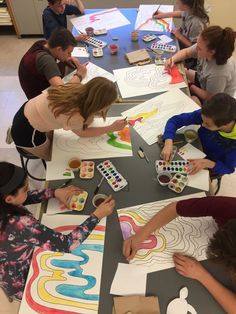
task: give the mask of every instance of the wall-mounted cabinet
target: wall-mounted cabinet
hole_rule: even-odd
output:
[[[42,14],[43,10],[47,5],[47,0],[6,0],[7,6],[13,17],[15,29],[19,38],[22,35],[39,35],[43,34],[42,21]]]

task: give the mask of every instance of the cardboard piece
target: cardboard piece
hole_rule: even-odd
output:
[[[129,63],[132,64],[139,64],[141,62],[149,63],[151,60],[150,56],[146,49],[141,49],[127,53],[126,54],[126,58],[127,58]]]
[[[128,313],[137,314],[160,314],[160,309],[159,304],[158,297],[154,296],[145,297],[139,296],[130,296],[128,297],[115,297],[114,300],[114,305],[112,314],[124,314]]]

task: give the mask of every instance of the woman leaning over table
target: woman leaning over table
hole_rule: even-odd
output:
[[[110,125],[103,127],[89,127],[96,115],[102,116],[104,120],[111,105],[117,99],[117,90],[115,84],[107,79],[102,77],[96,77],[84,85],[78,84],[68,84],[55,87],[50,87],[47,92],[41,94],[25,103],[19,110],[14,117],[11,132],[15,145],[29,152],[34,155],[47,160],[51,160],[51,140],[48,132],[58,129],[71,130],[77,135],[83,137],[90,137],[97,136],[112,131],[117,131],[123,129],[127,122],[123,119],[117,120]]]
[[[235,38],[234,31],[228,27],[224,29],[219,26],[211,26],[201,32],[197,40],[197,43],[190,47],[177,52],[172,58],[166,60],[165,67],[168,68],[172,67],[176,63],[185,60],[185,59],[197,57],[198,58],[197,71],[191,70],[187,70],[186,72],[189,83],[190,91],[192,95],[196,96],[203,102],[215,94],[222,92],[229,94],[230,96],[234,96],[236,89],[236,63],[232,56],[234,50]]]

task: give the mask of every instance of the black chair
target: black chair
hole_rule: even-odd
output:
[[[16,146],[16,148],[20,156],[22,167],[28,176],[33,179],[39,181],[45,181],[45,178],[39,178],[35,177],[29,173],[28,168],[28,164],[29,160],[38,159],[40,159],[40,158],[28,152],[23,149]],[[46,164],[45,160],[41,159],[41,160],[46,171]]]
[[[213,180],[217,180],[217,184],[216,191],[214,193],[215,196],[219,191],[220,190],[222,177],[224,175],[218,174],[210,173],[210,177],[211,183]]]

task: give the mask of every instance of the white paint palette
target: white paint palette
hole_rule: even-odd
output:
[[[108,183],[115,192],[120,190],[124,188],[124,187],[128,185],[128,183],[124,177],[120,174],[110,160],[105,160],[105,161],[97,165],[97,168],[100,173],[104,176]]]
[[[69,204],[69,208],[73,210],[80,211],[82,211],[84,208],[88,195],[89,194],[85,191],[84,191],[80,193],[72,196]]]
[[[92,161],[82,161],[80,169],[80,178],[83,179],[90,179],[94,177],[94,171],[95,163]]]
[[[98,36],[101,35],[107,34],[107,30],[104,28],[100,29],[98,29],[94,30],[94,35]]]
[[[162,160],[156,160],[156,162],[155,164],[157,173],[160,172],[164,171],[168,171],[172,173],[178,173],[187,174],[187,167],[189,164],[189,162],[188,161],[180,160],[172,160],[171,162],[167,162]]]
[[[103,49],[101,48],[93,48],[92,51],[92,53],[95,58],[102,57],[103,55]]]
[[[149,42],[157,38],[157,36],[153,34],[147,34],[142,37],[142,38],[144,42]]]
[[[89,37],[84,41],[87,43],[93,46],[100,48],[104,48],[107,44],[107,43],[94,37]]]
[[[188,182],[188,180],[187,176],[179,173],[178,173],[173,176],[173,177],[170,181],[168,185],[168,188],[172,190],[177,193],[181,193],[186,186]]]
[[[176,50],[176,46],[172,45],[165,44],[156,42],[154,42],[153,44],[152,42],[151,49],[154,50],[161,50],[166,52],[170,52],[174,53]]]

